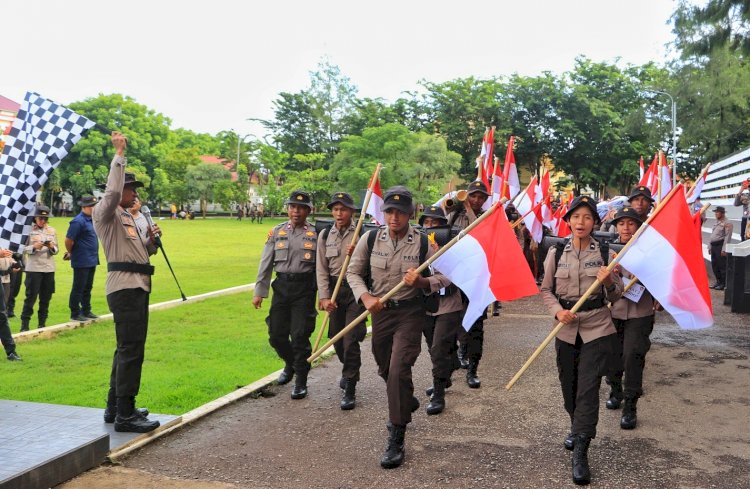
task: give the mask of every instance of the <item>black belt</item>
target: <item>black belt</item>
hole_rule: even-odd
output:
[[[384,302],[384,309],[396,309],[405,307],[409,306],[420,305],[420,307],[423,303],[423,298],[419,296],[410,299],[400,300],[396,300],[390,299]]]
[[[138,273],[148,275],[153,275],[155,270],[154,266],[148,264],[144,264],[128,262],[109,262],[107,265],[107,270],[110,272],[120,271],[127,272]]]
[[[282,281],[297,282],[313,280],[315,277],[315,272],[297,273],[284,273],[276,272],[276,278],[282,280]]]
[[[578,312],[583,312],[597,309],[601,308],[605,306],[605,300],[601,297],[591,299],[587,299],[578,310]],[[558,298],[559,303],[563,308],[567,310],[571,310],[578,301],[572,301]]]
[[[723,246],[724,242],[724,241],[723,237],[721,240],[712,242],[709,244],[712,246]]]

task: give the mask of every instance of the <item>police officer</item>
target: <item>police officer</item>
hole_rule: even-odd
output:
[[[467,368],[466,381],[470,388],[481,388],[481,382],[477,373],[483,350],[484,324],[486,313],[477,319],[468,332],[461,329],[459,338],[460,342],[459,357],[463,368]],[[471,183],[467,190],[467,197],[462,206],[452,210],[448,216],[448,224],[459,229],[464,229],[483,213],[482,208],[490,195],[485,184],[478,180]],[[468,306],[467,302],[464,309]]]
[[[612,302],[620,298],[623,290],[622,280],[606,269],[599,245],[592,235],[595,225],[600,224],[595,201],[592,197],[580,196],[571,202],[569,210],[563,218],[571,227],[572,237],[558,255],[557,247],[551,247],[545,260],[545,274],[541,289],[544,302],[557,321],[566,323],[557,336],[555,345],[558,371],[565,408],[571,418],[572,432],[565,440],[566,448],[573,449],[572,470],[573,481],[577,484],[587,484],[591,481],[587,453],[590,442],[596,435],[601,377],[617,370],[619,361],[619,350],[615,328],[605,300]],[[597,279],[602,283],[600,289],[587,299],[577,313],[573,314],[570,309]]]
[[[742,207],[742,215],[740,227],[740,240],[743,241],[750,238],[746,231],[750,217],[750,178],[748,178],[742,182],[740,189],[734,200],[733,205],[736,207]]]
[[[352,196],[345,192],[338,192],[333,194],[327,207],[331,210],[335,222],[331,228],[320,233],[318,239],[316,268],[319,304],[319,309],[328,311],[330,315],[328,335],[330,339],[365,310],[355,301],[352,291],[346,279],[343,280],[335,301],[330,300],[342,269],[345,259],[354,249],[350,244],[356,227],[351,217],[356,209]],[[344,392],[340,407],[343,411],[354,409],[355,405],[356,385],[360,377],[361,355],[360,344],[366,336],[366,322],[363,321],[341,339],[334,344],[335,351],[342,365],[342,379],[344,386]]]
[[[135,398],[139,392],[148,326],[148,310],[151,280],[155,268],[149,264],[149,256],[157,252],[154,238],[160,231],[157,225],[150,228],[148,238],[140,236],[132,217],[127,211],[137,197],[137,189],[145,185],[137,180],[134,174],[125,172],[127,140],[120,132],[113,132],[111,138],[116,153],[111,164],[104,196],[94,207],[92,218],[95,231],[101,242],[106,259],[108,271],[106,285],[107,302],[114,318],[117,347],[114,353],[104,420],[108,423],[114,422],[114,431],[143,433],[154,430],[161,423],[147,418],[148,410],[135,408]]]
[[[623,369],[619,369],[607,379],[612,389],[609,400],[605,403],[608,409],[618,409],[624,397],[625,403],[620,423],[621,429],[634,429],[637,423],[636,410],[637,401],[642,394],[642,383],[646,352],[651,348],[650,336],[655,322],[655,309],[657,305],[652,295],[638,281],[628,296],[624,296],[612,304],[611,313],[622,351]],[[624,244],[630,240],[642,223],[641,218],[632,207],[624,207],[616,213],[612,222],[617,229],[618,237],[614,242]],[[623,277],[623,283],[628,283],[634,277],[623,268],[618,265],[613,272]],[[624,374],[624,393],[623,390],[623,372]]]
[[[726,245],[730,242],[733,229],[733,224],[726,218],[724,206],[718,206],[713,209],[716,221],[712,229],[712,233],[709,239],[709,248],[711,259],[712,268],[716,281],[710,288],[718,290],[724,290],[725,286],[727,262],[726,253]]]
[[[9,361],[20,361],[21,357],[17,353],[6,313],[6,299],[9,294],[6,289],[9,285],[9,281],[4,280],[8,278],[19,271],[20,266],[13,258],[13,252],[8,249],[0,249],[0,276],[2,276],[0,283],[0,342],[5,350],[6,356]]]
[[[412,368],[420,352],[422,331],[424,323],[424,292],[419,289],[439,290],[439,281],[434,277],[424,277],[414,271],[419,265],[423,241],[418,229],[409,224],[409,219],[415,209],[411,192],[403,186],[395,186],[386,191],[382,208],[385,214],[386,225],[370,233],[375,233],[370,247],[369,232],[361,238],[353,254],[347,277],[355,298],[373,314],[372,350],[378,367],[378,373],[386,381],[389,415],[388,429],[389,433],[387,448],[380,461],[382,468],[396,468],[404,462],[404,442],[406,426],[411,420],[412,413],[419,408],[419,401],[413,396]],[[402,280],[407,284],[384,303],[379,302],[381,298]],[[425,241],[425,257],[434,254]],[[369,275],[371,282],[369,287],[365,280]]]
[[[630,194],[628,200],[630,205],[640,217],[641,221],[646,221],[654,202],[650,189],[645,186],[638,186],[633,189]]]
[[[461,323],[464,306],[458,288],[450,282],[448,278],[443,275],[437,275],[441,285],[438,311],[433,313],[427,312],[425,319],[424,334],[427,342],[432,363],[433,385],[427,392],[430,397],[430,401],[425,410],[428,415],[435,415],[441,413],[445,408],[445,389],[452,385],[451,377],[452,373],[458,366],[456,352],[458,335],[462,330]],[[448,224],[443,210],[439,207],[431,206],[426,208],[419,220],[428,236],[432,227]],[[438,248],[437,243],[431,241],[430,244],[436,252]]]
[[[65,243],[66,252],[63,259],[69,260],[73,271],[73,281],[69,298],[70,317],[72,321],[84,322],[99,317],[91,310],[91,291],[93,286],[96,269],[99,263],[98,242],[94,229],[92,219],[93,206],[97,203],[97,198],[91,195],[85,195],[77,202],[82,211],[71,220],[66,234]]]
[[[286,365],[277,380],[280,385],[290,382],[296,373],[295,385],[291,394],[291,399],[301,399],[307,396],[307,379],[310,366],[306,360],[312,352],[310,336],[314,330],[317,312],[315,307],[316,283],[315,269],[317,236],[315,229],[306,219],[313,209],[310,194],[301,190],[295,190],[286,202],[289,220],[274,227],[269,233],[261,258],[254,292],[253,305],[257,310],[261,307],[263,299],[268,296],[270,284],[274,292],[269,313],[266,319],[269,332],[269,342]],[[271,283],[271,274],[275,269],[276,279]]]
[[[39,298],[38,321],[38,328],[45,328],[48,315],[49,303],[55,290],[55,271],[56,267],[54,257],[59,252],[55,229],[48,225],[50,210],[47,206],[37,204],[34,219],[34,223],[30,232],[28,245],[23,252],[27,255],[26,262],[26,278],[25,282],[26,292],[21,318],[22,323],[21,331],[28,331],[35,301]]]

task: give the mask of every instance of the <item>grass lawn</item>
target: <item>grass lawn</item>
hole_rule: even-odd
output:
[[[181,414],[254,381],[284,366],[268,343],[265,319],[271,300],[265,300],[261,311],[252,309],[250,293],[245,292],[151,313],[139,404],[161,413]],[[103,321],[78,329],[62,333],[51,339],[38,339],[18,344],[18,351],[24,362],[0,362],[0,398],[96,407],[102,407],[105,401],[112,356],[115,345],[114,326],[111,321]],[[281,220],[268,220],[262,225],[231,219],[199,220],[191,221],[159,221],[165,233],[164,245],[183,289],[188,296],[254,281],[263,244],[269,229]],[[60,260],[56,276],[58,293],[52,299],[49,325],[64,321],[68,318],[67,297],[71,281],[69,264]],[[179,293],[160,255],[152,260],[157,266],[151,303],[178,298]],[[95,312],[107,312],[104,294],[104,267],[99,267],[92,300]],[[58,233],[64,234],[64,225],[57,220]],[[19,319],[13,318],[12,329],[17,332]]]
[[[211,291],[254,282],[261,253],[268,231],[282,219],[266,219],[262,225],[245,220],[222,218],[204,220],[199,218],[192,221],[182,220],[161,220],[157,222],[162,229],[164,248],[184,293],[188,297]],[[62,261],[62,252],[57,255],[56,292],[52,297],[47,325],[51,325],[69,321],[70,315],[68,300],[72,282],[72,271],[69,262]],[[151,263],[156,266],[156,273],[153,277],[151,304],[180,298],[179,291],[160,250],[157,255],[151,256]],[[100,246],[100,265],[97,269],[92,294],[92,308],[95,314],[109,313],[105,297],[106,263]],[[64,250],[64,239],[70,218],[58,218],[50,219],[50,225],[56,229],[60,247]],[[10,319],[13,333],[20,331],[20,317],[26,289],[22,286],[14,309],[16,317]],[[30,325],[32,329],[37,326],[37,302]]]

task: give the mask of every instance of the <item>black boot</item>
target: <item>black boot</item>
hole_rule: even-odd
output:
[[[564,441],[564,445],[565,449],[573,451],[572,450],[574,449],[575,441],[575,437],[573,433],[571,431],[566,437]]]
[[[574,483],[578,485],[585,485],[589,484],[591,479],[587,453],[591,439],[591,438],[586,435],[579,434],[575,437],[572,461],[572,475]]]
[[[45,328],[46,326],[46,317],[45,319],[41,319],[41,317],[38,321],[38,328]]]
[[[433,382],[433,392],[429,403],[426,407],[426,413],[429,415],[435,415],[441,413],[445,407],[445,396],[446,380],[435,378]]]
[[[611,410],[615,410],[620,408],[623,397],[622,384],[621,379],[609,378],[608,377],[607,382],[610,386],[611,389],[609,398],[606,403],[606,408]]]
[[[284,368],[282,372],[277,379],[277,384],[282,385],[289,383],[292,379],[294,375],[294,369],[292,365],[287,364]]]
[[[153,430],[160,426],[160,422],[148,420],[135,410],[135,397],[117,397],[116,403],[117,407],[117,414],[114,421],[114,428],[116,432],[128,432],[145,433]]]
[[[637,422],[637,411],[636,407],[638,398],[636,397],[626,397],[624,402],[623,413],[620,423],[620,427],[623,429],[630,430],[636,428]]]
[[[21,327],[20,332],[29,331],[29,319],[22,319],[21,323]]]
[[[434,391],[434,388],[435,387],[431,386],[425,390],[427,397],[431,397]],[[448,378],[446,382],[445,387],[446,389],[451,387],[452,385],[452,379]]]
[[[403,463],[405,455],[404,442],[406,426],[402,425],[392,425],[389,421],[388,426],[389,436],[386,449],[380,461],[381,467],[388,469],[398,467]]]
[[[355,408],[356,400],[356,387],[357,381],[353,379],[347,379],[345,388],[342,400],[340,406],[341,410],[351,410]]]
[[[460,368],[465,369],[469,369],[468,350],[468,346],[464,344],[459,343],[459,347],[457,351],[458,360],[460,365]]]
[[[306,384],[307,380],[307,372],[302,373],[298,371],[294,387],[291,394],[291,398],[295,400],[304,399],[307,395],[307,388]]]
[[[481,387],[481,382],[477,375],[478,362],[471,362],[469,366],[466,376],[467,383],[471,389],[472,388],[476,389]]]
[[[113,389],[109,389],[108,396],[106,406],[103,417],[105,423],[112,423],[115,421],[117,409],[116,408],[116,397]],[[149,410],[146,408],[136,408],[135,412],[142,417],[146,418],[149,414]]]

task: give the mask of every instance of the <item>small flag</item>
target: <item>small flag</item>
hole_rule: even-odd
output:
[[[377,177],[374,184],[372,194],[366,210],[364,211],[368,214],[380,225],[385,224],[385,216],[382,210],[381,210],[384,203],[383,199],[383,195],[378,177]]]
[[[541,189],[535,175],[526,190],[526,191],[521,197],[516,207],[520,215],[522,216],[527,228],[531,234],[532,238],[538,243],[542,242],[543,234],[543,227],[541,219],[540,205],[542,201]]]
[[[521,191],[521,188],[516,165],[515,158],[513,151],[514,140],[514,136],[511,136],[508,143],[503,171],[503,179],[506,191],[502,194],[510,201]]]

